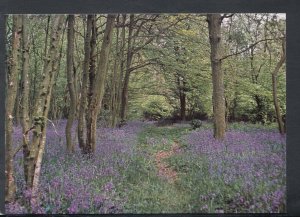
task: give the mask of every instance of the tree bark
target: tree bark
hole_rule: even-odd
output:
[[[132,62],[134,51],[133,53],[132,44],[132,36],[133,30],[134,16],[132,13],[130,16],[129,26],[128,39],[127,55],[125,75],[123,85],[122,91],[122,95],[120,117],[121,121],[125,121],[126,117],[126,112],[128,101],[128,89],[130,74],[130,67]]]
[[[75,117],[76,111],[76,104],[77,106],[76,97],[75,86],[74,82],[73,69],[74,47],[74,28],[75,16],[73,15],[69,15],[68,18],[68,34],[67,38],[68,42],[67,47],[67,71],[66,69],[67,76],[68,86],[70,97],[70,108],[68,116],[68,118],[65,131],[66,131],[66,136],[67,150],[70,154],[74,152],[74,144],[72,140],[72,133],[71,131]]]
[[[96,145],[96,136],[97,118],[101,105],[104,93],[105,81],[107,70],[108,60],[111,46],[112,38],[112,34],[114,25],[115,15],[108,15],[106,23],[105,31],[102,43],[100,54],[97,71],[94,82],[92,87],[93,93],[88,111],[87,111],[91,117],[87,122],[87,138],[86,147],[87,147],[86,151],[89,153],[94,153]]]
[[[12,138],[13,130],[13,118],[14,104],[15,104],[18,85],[18,51],[20,46],[21,32],[22,32],[21,17],[20,15],[13,15],[13,30],[12,43],[11,41],[12,47],[11,56],[9,61],[10,63],[10,69],[8,73],[7,88],[6,106],[5,125],[6,123],[5,130],[5,170],[6,179],[5,192],[5,201],[10,202],[14,201],[16,188],[14,177],[13,156]]]
[[[182,77],[179,76],[178,76],[177,80],[178,80],[179,97],[180,103],[180,117],[182,121],[185,121],[186,119],[186,98],[185,87],[185,83]],[[181,78],[182,78],[182,82],[181,79]]]
[[[120,59],[120,53],[121,51],[119,49],[119,29],[117,26],[116,34],[116,57],[114,63],[113,70],[113,74],[111,82],[111,103],[110,107],[111,113],[111,127],[116,127],[117,119],[117,110],[118,98],[117,94],[118,88],[118,79],[119,81],[118,75],[118,71]],[[117,25],[119,24],[119,14],[117,17]]]
[[[214,125],[214,137],[221,140],[224,138],[225,134],[226,125],[225,120],[225,110],[224,87],[224,74],[222,70],[221,63],[221,30],[222,16],[219,14],[208,14],[207,17],[209,32],[209,39],[211,47],[211,55],[210,55],[212,71],[213,93],[213,103]]]
[[[85,140],[85,136],[84,132],[86,124],[85,121],[85,117],[87,106],[87,101],[86,97],[88,90],[89,65],[90,57],[90,49],[91,51],[90,44],[91,39],[92,23],[92,15],[88,15],[87,18],[87,27],[84,44],[84,52],[85,52],[84,56],[84,60],[82,76],[83,76],[82,81],[82,85],[80,95],[79,113],[78,116],[78,138],[79,146],[83,153],[86,146]]]
[[[87,104],[86,121],[87,125],[86,132],[87,138],[85,146],[84,153],[91,153],[92,151],[92,147],[89,140],[88,141],[88,136],[91,135],[93,128],[89,127],[93,120],[92,119],[94,118],[91,112],[90,111],[91,106],[93,106],[92,104],[93,96],[95,93],[94,86],[96,75],[96,67],[97,55],[96,44],[97,34],[96,29],[97,31],[96,20],[96,16],[92,14],[91,20],[92,24],[91,35],[90,48],[89,73],[89,77],[87,99]]]
[[[23,96],[21,101],[22,109],[21,113],[22,115],[21,120],[23,136],[23,155],[24,159],[28,157],[30,153],[30,152],[28,144],[30,139],[29,140],[29,135],[30,134],[26,133],[30,128],[31,122],[29,114],[29,36],[27,28],[28,24],[28,20],[27,15],[23,15],[22,18],[22,41],[23,55],[22,76],[22,94]],[[28,170],[27,161],[24,161],[24,174],[28,174]]]
[[[118,88],[117,97],[118,101],[117,106],[117,110],[116,112],[118,116],[118,120],[116,121],[122,120],[121,117],[122,98],[123,86],[124,68],[125,58],[124,59],[124,54],[126,43],[125,34],[126,36],[125,28],[126,18],[126,14],[123,14],[122,17],[123,18],[122,22],[121,41],[120,61],[120,73],[118,83]]]
[[[278,74],[280,69],[284,63],[286,58],[285,49],[285,41],[283,41],[283,49],[281,57],[274,70],[272,73],[272,84],[273,92],[272,90],[273,95],[273,99],[276,115],[278,126],[279,131],[281,135],[285,134],[285,129],[283,120],[281,115],[280,108],[277,95],[277,80]]]
[[[55,15],[53,21],[51,33],[50,38],[51,36],[49,51],[46,57],[45,57],[43,73],[43,79],[39,90],[36,97],[36,102],[34,107],[33,116],[33,121],[31,129],[33,133],[32,136],[31,142],[27,144],[29,151],[28,155],[24,159],[24,167],[26,167],[27,174],[25,174],[26,187],[32,191],[32,195],[31,202],[33,203],[36,201],[37,197],[39,179],[42,160],[45,146],[46,136],[47,120],[52,92],[55,75],[57,73],[58,61],[59,56],[58,53],[58,49],[59,39],[61,35],[62,29],[62,24],[64,19],[64,15]],[[30,130],[25,133],[28,134]]]

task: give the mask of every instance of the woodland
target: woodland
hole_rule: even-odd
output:
[[[6,15],[6,53],[5,172],[6,180],[5,189],[6,213],[66,214],[149,213],[283,213],[286,207],[286,128],[285,124],[286,108],[286,22],[284,14],[225,14],[104,14],[72,15]]]

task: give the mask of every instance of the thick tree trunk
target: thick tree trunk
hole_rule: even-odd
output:
[[[128,89],[130,74],[130,69],[133,57],[132,42],[133,25],[134,21],[134,16],[132,13],[130,16],[129,30],[128,35],[127,60],[126,63],[126,69],[125,74],[122,91],[122,95],[120,117],[121,121],[125,121],[126,117],[126,112],[128,101]]]
[[[8,73],[7,88],[5,123],[6,124],[5,129],[5,173],[6,177],[5,194],[5,202],[12,202],[15,198],[15,194],[16,188],[14,179],[13,158],[12,136],[13,132],[13,116],[14,106],[16,99],[17,90],[18,84],[18,50],[20,46],[20,40],[22,28],[21,23],[21,15],[13,15],[13,26],[12,47],[11,56],[9,60],[10,65],[10,69]]]
[[[68,116],[68,118],[66,126],[66,135],[67,151],[70,153],[74,152],[74,144],[72,140],[72,133],[71,131],[75,117],[76,111],[76,107],[77,103],[76,101],[75,84],[73,73],[73,68],[74,48],[74,28],[75,16],[73,15],[69,15],[68,18],[68,34],[67,38],[68,42],[67,47],[67,71],[66,69],[67,76],[68,86],[70,97],[70,108]]]
[[[112,38],[112,34],[114,25],[115,15],[108,15],[106,23],[105,31],[102,43],[100,54],[97,71],[94,82],[92,88],[93,93],[88,111],[87,111],[92,118],[87,122],[87,140],[86,144],[88,148],[88,153],[94,153],[96,145],[96,132],[97,118],[101,105],[104,93],[105,81],[110,50],[111,46]]]
[[[24,167],[26,167],[27,174],[24,174],[27,188],[32,189],[32,195],[31,202],[34,203],[36,199],[40,174],[41,164],[45,147],[46,135],[47,120],[52,92],[56,72],[57,74],[58,60],[59,56],[58,53],[58,49],[59,39],[61,35],[62,29],[62,25],[64,17],[62,14],[54,16],[51,33],[51,38],[48,55],[45,58],[43,73],[43,79],[39,90],[36,97],[36,101],[33,113],[33,121],[31,129],[33,133],[31,142],[27,144],[29,151],[28,155],[24,159]],[[29,130],[25,133],[28,134]]]
[[[86,110],[87,104],[87,100],[86,98],[88,90],[89,67],[90,57],[90,49],[91,51],[90,44],[91,39],[92,23],[92,15],[88,15],[87,18],[87,27],[85,39],[84,44],[84,52],[85,52],[82,76],[83,76],[82,81],[82,85],[80,95],[79,113],[78,116],[78,137],[79,147],[81,148],[82,152],[86,152],[84,150],[86,146],[85,140],[85,136],[84,132],[86,124],[85,119]]]
[[[217,139],[223,139],[225,135],[226,124],[225,121],[225,110],[224,87],[224,74],[221,67],[221,28],[222,18],[220,14],[208,14],[207,16],[209,32],[209,39],[211,47],[211,57],[210,55],[211,61],[212,72],[213,92],[213,103],[214,125],[214,137]]]
[[[285,129],[283,120],[281,115],[280,108],[277,95],[277,80],[278,74],[280,69],[284,63],[286,58],[285,53],[285,44],[283,44],[283,51],[281,57],[274,70],[272,73],[272,77],[273,99],[276,115],[278,126],[278,127],[280,134],[284,134],[285,133]],[[285,43],[284,41],[283,43]]]

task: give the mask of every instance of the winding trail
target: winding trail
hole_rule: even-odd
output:
[[[165,162],[164,163],[164,159],[166,159],[180,152],[180,148],[178,142],[176,141],[173,142],[175,143],[171,146],[171,150],[167,151],[160,151],[155,154],[156,168],[157,166],[158,172],[158,176],[165,178],[169,183],[174,183],[178,178],[177,173],[175,170],[171,169],[169,165]]]

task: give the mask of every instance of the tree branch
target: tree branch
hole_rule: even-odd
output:
[[[235,15],[233,14],[235,13],[233,13],[228,15],[226,14],[225,13],[222,17],[221,15],[221,20],[223,20],[225,18],[229,18]]]
[[[151,64],[154,64],[153,60],[154,61],[158,59],[156,58],[148,60],[148,62],[144,62],[143,64],[137,65],[130,68],[129,69],[130,73],[131,72],[144,67]]]
[[[261,42],[273,40],[275,40],[279,38],[274,38],[272,39],[263,39],[256,42],[248,47],[247,48],[235,53],[227,55],[221,58],[220,61],[232,56],[238,55],[247,51]]]

